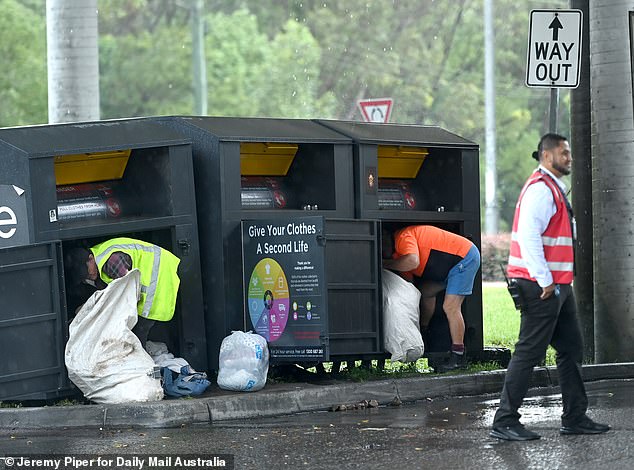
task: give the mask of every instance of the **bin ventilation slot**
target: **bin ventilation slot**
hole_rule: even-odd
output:
[[[298,149],[298,145],[289,143],[262,143],[244,142],[240,144],[240,154],[241,176],[286,176],[296,154]]]
[[[119,150],[59,156],[55,157],[54,162],[54,168],[57,185],[64,185],[121,179],[123,175],[132,150]]]
[[[428,152],[427,148],[406,146],[392,146],[378,145],[378,174],[379,178],[408,178],[412,179],[416,177]]]

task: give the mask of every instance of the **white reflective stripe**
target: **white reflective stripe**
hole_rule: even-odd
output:
[[[161,252],[161,248],[155,245],[145,246],[147,245],[133,244],[116,244],[108,247],[103,253],[99,254],[96,261],[99,265],[106,255],[109,257],[112,252],[124,249],[145,251],[154,253],[152,270],[149,285],[145,286],[141,283],[141,292],[146,292],[146,298],[141,315],[148,318],[156,292]]]
[[[548,262],[549,269],[552,271],[557,271],[572,272],[573,270],[573,263],[565,262]]]
[[[551,272],[554,271],[564,271],[573,272],[573,263],[567,262],[546,262]],[[523,259],[514,256],[510,256],[508,264],[511,266],[526,269],[526,265]]]
[[[508,264],[512,266],[523,268],[526,268],[526,266],[523,260],[523,259],[517,257],[511,256],[509,256],[509,259]]]
[[[572,237],[554,237],[542,236],[542,241],[544,246],[573,246],[573,241]],[[511,239],[512,241],[519,242],[519,238],[517,232],[512,232]]]
[[[542,236],[542,241],[545,246],[573,246],[573,239],[570,237],[552,237]]]

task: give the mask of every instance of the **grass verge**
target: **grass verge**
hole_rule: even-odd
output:
[[[518,337],[520,322],[520,312],[515,309],[511,298],[507,291],[505,286],[496,284],[483,284],[483,333],[485,346],[503,347],[508,348],[513,351]],[[553,348],[549,346],[546,354],[545,365],[555,365],[555,352]]]

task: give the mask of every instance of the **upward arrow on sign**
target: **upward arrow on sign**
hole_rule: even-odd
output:
[[[555,17],[548,27],[550,29],[552,29],[552,37],[553,41],[557,41],[558,40],[559,30],[563,28],[563,26],[559,20],[557,14]]]

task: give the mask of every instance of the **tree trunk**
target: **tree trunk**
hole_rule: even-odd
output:
[[[590,15],[591,97],[592,121],[592,151],[594,267],[595,339],[595,357],[598,362],[617,362],[634,360],[634,310],[632,300],[632,290],[634,283],[634,189],[632,183],[634,176],[634,128],[632,94],[632,80],[630,24],[634,0],[592,0],[589,4]]]
[[[594,362],[594,310],[593,287],[593,249],[592,216],[592,175],[591,130],[590,77],[589,10],[587,0],[572,0],[571,8],[582,10],[583,16],[581,62],[579,87],[571,92],[571,141],[573,156],[572,187],[572,202],[577,224],[577,242],[575,254],[576,275],[573,288],[577,302],[577,307],[584,344],[584,362]]]
[[[99,120],[100,115],[99,86],[98,41],[97,0],[46,0],[47,22],[48,82],[49,123],[72,122]]]

